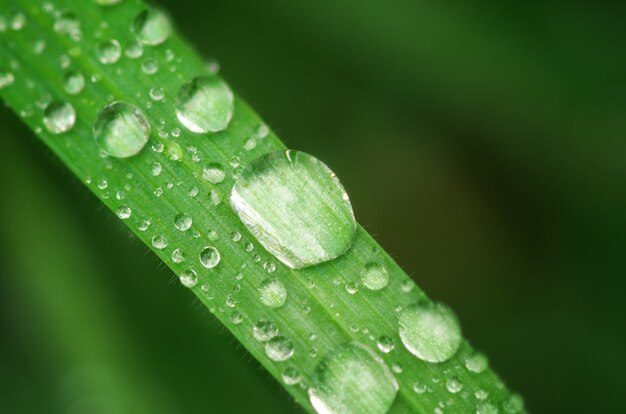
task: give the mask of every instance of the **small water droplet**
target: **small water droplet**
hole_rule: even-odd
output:
[[[191,228],[193,222],[192,217],[186,214],[182,213],[175,216],[174,223],[175,227],[180,231],[185,231]]]
[[[374,262],[370,262],[365,265],[362,275],[362,282],[364,286],[371,290],[380,290],[384,288],[388,285],[389,281],[389,275],[385,267],[378,263]]]
[[[357,285],[356,283],[352,282],[346,284],[345,288],[348,293],[352,295],[356,294],[358,290]]]
[[[377,346],[380,351],[384,353],[388,353],[392,351],[393,350],[395,346],[393,341],[390,337],[383,335],[378,338],[377,342]]]
[[[69,12],[62,12],[56,19],[53,27],[56,32],[60,33],[69,37],[74,40],[79,40],[82,35],[80,29],[80,22],[73,13]]]
[[[423,394],[427,389],[426,385],[425,385],[421,383],[417,382],[413,384],[412,388],[415,393],[419,394]]]
[[[458,378],[454,377],[453,378],[449,378],[446,382],[446,387],[449,392],[455,394],[461,391],[463,387],[463,385]]]
[[[121,46],[117,40],[113,39],[114,40],[105,41],[99,44],[97,48],[97,55],[100,62],[107,65],[116,63],[119,59],[121,55]]]
[[[117,4],[121,2],[123,0],[94,0],[95,3],[99,5],[105,6],[109,6]]]
[[[278,329],[274,323],[268,320],[261,320],[253,326],[252,331],[253,336],[256,340],[260,342],[264,342],[268,341],[274,337],[278,335]]]
[[[135,155],[140,152],[147,142],[150,132],[150,126],[145,116],[141,110],[134,105],[120,101],[116,101],[104,107],[100,112],[97,117],[94,125],[93,132],[97,145],[107,154],[119,158],[125,158]]]
[[[279,260],[291,268],[302,268],[331,260],[345,253],[351,247],[356,231],[356,224],[352,208],[344,189],[330,169],[320,161],[305,153],[294,151],[279,151],[267,154],[254,160],[237,179],[230,198],[231,204],[241,220],[263,246]]]
[[[208,181],[214,184],[220,183],[224,180],[225,176],[224,169],[221,164],[217,163],[209,163],[203,170],[203,178]]]
[[[283,371],[281,376],[283,381],[286,385],[295,385],[301,382],[301,377],[300,372],[297,368],[293,367],[288,367]]]
[[[46,128],[51,134],[61,134],[66,132],[73,128],[76,120],[76,113],[73,106],[71,104],[64,102],[59,102],[55,101],[48,104],[44,112],[44,116],[43,121]]]
[[[524,407],[524,402],[521,396],[517,394],[513,394],[503,403],[503,407],[504,411],[510,414],[514,414],[518,413],[522,411]]]
[[[116,213],[120,219],[124,220],[130,218],[132,213],[131,209],[127,206],[120,206],[116,211]]]
[[[382,414],[387,413],[394,401],[399,388],[398,384],[390,370],[380,358],[363,345],[356,343],[340,345],[330,353],[317,365],[309,392],[310,402],[318,414]]]
[[[283,306],[287,298],[287,291],[283,283],[279,279],[275,278],[271,278],[264,281],[259,285],[258,292],[259,297],[262,303],[269,307],[276,308]]]
[[[476,414],[498,414],[499,409],[492,404],[488,402],[485,402],[478,405],[476,410]]]
[[[200,261],[203,266],[208,269],[214,268],[219,263],[221,258],[219,251],[215,247],[207,246],[201,252],[199,256]]]
[[[156,60],[151,58],[146,58],[141,64],[141,68],[143,73],[150,75],[155,74],[158,70],[158,63]]]
[[[26,23],[26,16],[23,12],[19,11],[15,11],[11,17],[10,22],[10,26],[12,30],[17,31],[21,30],[25,25]]]
[[[184,83],[180,88],[177,94],[176,103],[177,116],[182,125],[190,131],[196,133],[216,132],[226,129],[230,122],[233,115],[233,105],[234,97],[232,92],[228,86],[219,78],[215,76],[203,77],[194,78]]]
[[[65,75],[64,80],[64,88],[67,93],[71,95],[76,95],[80,93],[83,89],[85,84],[85,80],[83,75],[79,72],[74,71],[70,71]]]
[[[188,288],[191,288],[197,285],[198,279],[197,273],[192,269],[187,269],[180,274],[179,279],[182,285]]]
[[[149,227],[151,223],[151,221],[149,220],[142,220],[139,225],[138,228],[140,231],[146,231]]]
[[[158,162],[154,162],[151,166],[151,174],[154,176],[158,176],[161,174],[162,170],[162,165]]]
[[[152,246],[157,249],[161,250],[166,248],[168,244],[167,238],[163,235],[157,235],[152,238]]]
[[[185,259],[183,251],[180,248],[176,248],[172,253],[172,261],[175,263],[182,263]]]
[[[488,368],[488,359],[484,354],[480,353],[476,353],[470,356],[465,359],[465,365],[468,370],[475,373],[481,373]]]
[[[462,340],[460,327],[457,319],[452,310],[440,303],[430,302],[426,303],[409,305],[399,313],[399,334],[402,342],[408,351],[420,359],[429,362],[442,362],[451,358],[457,351]]]
[[[166,41],[171,34],[172,28],[170,20],[166,13],[158,9],[150,8],[139,13],[133,23],[132,27],[138,41],[146,45],[158,45]]]
[[[144,51],[143,46],[141,43],[137,42],[133,42],[127,46],[125,53],[128,58],[133,59],[137,59],[143,56]]]
[[[13,84],[15,80],[13,73],[9,72],[4,72],[0,71],[0,90]]]
[[[164,98],[165,94],[163,89],[159,87],[155,87],[150,89],[150,98],[156,101],[160,101]]]
[[[287,338],[283,336],[276,336],[266,342],[265,348],[265,352],[268,357],[269,358],[274,361],[279,362],[285,361],[292,357],[294,353],[294,348],[292,342]]]

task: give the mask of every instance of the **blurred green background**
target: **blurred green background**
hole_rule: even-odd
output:
[[[313,153],[332,167],[348,189],[359,220],[432,297],[450,304],[458,312],[468,339],[490,356],[491,364],[511,388],[522,393],[531,412],[559,413],[626,412],[623,374],[626,370],[625,287],[626,257],[626,4],[536,0],[523,2],[407,0],[265,0],[162,0],[184,35],[208,58],[217,58],[230,85],[255,108],[290,147]],[[145,413],[289,413],[302,411],[189,293],[173,281],[173,275],[113,217],[7,109],[0,110],[4,150],[0,153],[1,202],[0,227],[0,413],[117,413],[120,405]]]

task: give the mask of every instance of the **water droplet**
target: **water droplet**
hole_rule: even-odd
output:
[[[119,59],[121,55],[121,46],[117,40],[111,40],[100,43],[97,48],[97,55],[100,62],[107,65],[116,63]]]
[[[364,286],[371,290],[380,290],[384,288],[388,285],[389,281],[389,275],[385,267],[378,263],[374,262],[371,262],[366,264],[362,274],[362,282]]]
[[[253,336],[256,340],[260,342],[264,342],[268,341],[274,337],[278,335],[278,329],[274,323],[270,321],[266,320],[261,320],[253,326],[252,331]]]
[[[201,263],[205,268],[209,269],[213,268],[219,264],[221,258],[219,251],[214,247],[208,246],[203,249],[200,254],[199,257]]]
[[[80,22],[73,13],[69,12],[63,12],[56,19],[53,27],[56,32],[66,35],[71,38],[75,40],[79,40],[82,35],[80,31]]]
[[[488,359],[484,354],[480,353],[475,353],[474,355],[470,356],[465,359],[465,365],[468,370],[475,373],[481,373],[487,369],[488,365]]]
[[[172,252],[172,256],[171,256],[174,263],[180,263],[184,261],[185,259],[183,251],[179,248],[177,248]]]
[[[166,248],[168,244],[167,238],[165,236],[161,235],[157,235],[152,238],[152,246],[157,249],[161,250]]]
[[[43,121],[46,128],[51,134],[59,134],[67,132],[74,126],[76,119],[76,112],[71,104],[64,102],[55,102],[48,104],[44,112],[44,116]]]
[[[141,110],[134,105],[119,101],[116,101],[104,107],[98,115],[94,125],[93,131],[96,142],[100,148],[109,155],[119,158],[125,158],[138,154],[147,142],[150,132],[150,126],[145,116]]]
[[[158,176],[161,174],[162,170],[162,165],[158,162],[154,162],[151,166],[151,174],[154,176]]]
[[[99,5],[106,6],[114,5],[119,3],[123,0],[94,0],[95,3]]]
[[[357,343],[343,344],[334,350],[321,361],[316,368],[309,393],[311,404],[318,414],[386,414],[394,402],[399,387],[397,382],[389,369],[380,358],[363,345]]]
[[[150,93],[151,100],[152,99],[156,101],[160,101],[164,98],[165,94],[163,89],[159,87],[154,87],[156,88],[151,88]]]
[[[392,351],[393,350],[395,346],[392,339],[390,337],[383,335],[378,338],[377,342],[377,346],[380,351],[384,353],[388,353]]]
[[[269,307],[276,308],[283,306],[287,298],[287,291],[284,285],[280,280],[275,278],[271,278],[264,281],[259,285],[258,292],[259,297],[262,303]]]
[[[257,144],[256,140],[254,137],[250,137],[245,140],[243,146],[245,150],[249,151],[255,148]]]
[[[423,394],[427,389],[426,385],[425,385],[418,382],[414,383],[412,387],[414,392],[418,394]]]
[[[13,13],[13,14],[10,21],[10,26],[12,30],[17,31],[21,30],[25,25],[26,23],[26,15],[20,11],[17,11]]]
[[[80,93],[83,89],[85,84],[85,80],[83,75],[79,72],[71,71],[65,75],[64,80],[64,88],[67,93],[71,95],[75,95]]]
[[[283,380],[283,382],[287,385],[295,385],[301,382],[301,379],[300,372],[297,368],[293,367],[287,367],[283,372],[281,376]]]
[[[225,173],[224,169],[221,164],[217,163],[209,163],[203,170],[203,178],[208,181],[214,184],[221,183],[225,177]]]
[[[149,220],[142,220],[139,225],[138,228],[140,231],[146,231],[149,227],[151,223],[151,221]]]
[[[131,209],[127,206],[120,206],[116,211],[116,213],[120,219],[124,220],[130,218],[130,217],[132,213]]]
[[[254,135],[257,138],[262,139],[266,137],[269,133],[269,129],[266,124],[260,123],[255,130]]]
[[[158,45],[166,41],[171,34],[172,28],[170,20],[166,13],[158,9],[151,8],[143,11],[136,17],[133,23],[133,30],[139,42],[146,45]]]
[[[294,352],[294,348],[292,342],[287,338],[283,336],[276,336],[266,342],[265,348],[265,352],[268,357],[272,360],[278,362],[286,361],[293,356]]]
[[[137,42],[133,42],[127,46],[125,53],[127,57],[131,59],[135,59],[139,58],[143,55],[144,51],[143,46],[141,43]]]
[[[410,305],[403,309],[399,315],[399,335],[406,349],[421,360],[434,363],[448,360],[456,353],[462,340],[460,327],[457,319],[452,310],[442,304],[430,302],[428,303]]]
[[[182,213],[175,216],[174,223],[175,227],[180,231],[185,231],[189,229],[192,225],[193,220],[191,216],[187,215],[187,214]]]
[[[449,378],[446,382],[446,387],[449,392],[455,394],[461,391],[463,387],[463,385],[458,378],[454,377],[453,378]]]
[[[476,410],[476,414],[498,414],[498,410],[495,406],[488,402],[485,402],[478,405]]]
[[[352,208],[344,189],[332,171],[323,163],[310,155],[300,152],[287,150],[270,153],[258,158],[252,162],[237,179],[230,198],[231,204],[239,217],[261,244],[280,261],[292,268],[302,268],[331,260],[345,253],[351,247],[356,231],[356,224]]]
[[[150,75],[155,74],[158,70],[158,62],[154,59],[150,58],[147,58],[142,62],[141,66],[142,72],[148,75]]]
[[[518,413],[522,411],[524,407],[524,401],[520,395],[515,394],[510,396],[510,398],[503,403],[503,408],[505,412],[512,414]]]
[[[243,320],[243,314],[240,312],[236,310],[235,310],[231,312],[230,317],[231,322],[236,325],[240,324]]]
[[[356,294],[358,290],[357,285],[356,283],[352,282],[346,284],[345,288],[348,293],[352,295]]]
[[[0,89],[2,89],[14,83],[15,79],[13,73],[9,72],[0,72]]]
[[[191,288],[197,285],[198,279],[197,273],[192,269],[187,269],[180,274],[179,279],[182,285],[188,288]]]
[[[228,86],[219,78],[215,76],[203,77],[194,78],[184,83],[180,88],[177,94],[176,103],[177,116],[182,125],[190,131],[196,133],[218,132],[225,129],[229,124],[233,115],[233,105],[234,97],[232,92]]]

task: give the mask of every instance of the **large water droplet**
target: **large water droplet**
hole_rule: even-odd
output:
[[[319,160],[305,153],[287,150],[270,153],[256,159],[238,177],[230,198],[231,204],[241,220],[264,247],[278,259],[291,268],[302,268],[331,260],[345,253],[351,247],[356,231],[356,224],[352,208],[345,190],[331,170]]]
[[[210,269],[215,267],[219,263],[221,258],[218,250],[214,247],[208,246],[203,249],[200,254],[199,257],[201,264],[206,268]]]
[[[389,275],[385,267],[380,264],[375,262],[370,263],[366,264],[362,274],[362,282],[364,286],[371,290],[379,290],[384,288],[388,285],[389,281]]]
[[[186,270],[185,270],[180,274],[179,279],[182,285],[188,288],[191,288],[197,285],[198,279],[197,273],[192,269],[188,269]]]
[[[433,363],[446,361],[456,353],[462,340],[460,327],[457,319],[452,310],[440,303],[430,302],[426,303],[410,305],[403,309],[399,316],[399,334],[402,342],[408,351],[422,360]]]
[[[57,102],[55,101],[48,104],[44,112],[44,116],[43,121],[46,128],[53,134],[59,134],[67,132],[74,126],[76,119],[76,112],[71,104],[64,102]]]
[[[175,216],[174,223],[175,227],[180,231],[185,231],[189,229],[192,225],[193,221],[191,216],[190,216],[186,214],[182,213]]]
[[[119,158],[125,158],[138,154],[147,142],[150,132],[150,126],[145,116],[141,110],[135,106],[121,101],[116,101],[104,107],[98,115],[94,125],[93,131],[96,142],[101,149],[109,155]]]
[[[287,338],[283,336],[276,336],[266,342],[265,349],[266,355],[272,360],[277,362],[281,362],[287,360],[293,356],[294,352],[294,348],[292,342]]]
[[[133,23],[133,30],[139,42],[148,45],[158,45],[166,41],[172,33],[172,27],[169,17],[161,10],[152,8],[143,11],[136,17]]]
[[[367,348],[357,342],[340,346],[325,357],[317,366],[314,374],[312,386],[309,390],[310,402],[318,414],[382,414],[388,412],[396,396],[399,386],[392,373],[382,360]]]
[[[271,278],[266,280],[261,283],[258,290],[259,297],[262,303],[270,307],[274,308],[278,308],[284,305],[287,297],[287,291],[284,285],[280,280],[275,278]]]
[[[177,94],[176,103],[177,116],[182,125],[190,131],[196,133],[217,132],[225,129],[229,124],[233,115],[233,105],[234,97],[232,92],[228,86],[217,76],[204,76],[194,78],[184,83],[180,88]]]

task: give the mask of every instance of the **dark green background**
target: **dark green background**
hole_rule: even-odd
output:
[[[626,412],[623,396],[626,342],[624,293],[626,266],[626,6],[536,0],[527,2],[406,0],[367,1],[345,0],[296,1],[292,0],[163,0],[181,31],[204,56],[217,58],[230,85],[247,100],[290,147],[315,154],[333,168],[349,191],[358,219],[432,297],[450,304],[459,314],[466,336],[489,355],[493,367],[513,389],[522,393],[531,412],[560,413]],[[186,291],[173,282],[173,275],[74,179],[46,148],[6,109],[2,109],[1,195],[0,362],[0,413],[112,413],[116,399],[130,398],[172,413],[287,413],[301,410]]]

